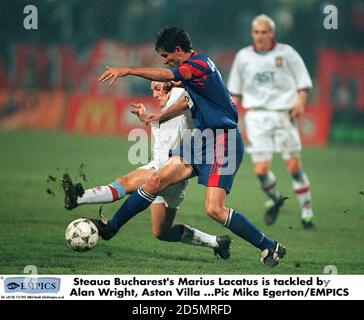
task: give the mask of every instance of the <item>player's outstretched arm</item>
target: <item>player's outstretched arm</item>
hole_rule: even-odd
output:
[[[99,79],[100,82],[108,82],[111,78],[110,85],[114,84],[118,77],[124,77],[130,75],[132,75],[145,78],[150,80],[159,81],[165,82],[174,80],[174,75],[172,71],[168,69],[164,68],[142,67],[106,67],[106,71],[103,73]]]
[[[185,95],[183,94],[176,103],[172,105],[168,108],[167,109],[157,113],[153,113],[148,117],[149,121],[158,121],[162,123],[176,117],[181,115],[186,110],[189,108],[188,105]]]

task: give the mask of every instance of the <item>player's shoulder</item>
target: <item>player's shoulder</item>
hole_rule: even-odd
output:
[[[164,108],[165,109],[166,109],[172,105],[172,104],[176,103],[179,99],[184,93],[185,89],[183,88],[177,87],[173,87],[170,93],[170,94],[169,98]]]
[[[180,96],[184,93],[185,89],[180,87],[173,87],[171,91],[171,97],[172,95],[175,96]]]
[[[212,61],[211,60],[207,55],[201,54],[193,54],[189,59],[185,61],[185,63],[190,64],[194,66],[194,65],[198,65],[201,67],[208,69],[208,63]]]
[[[250,60],[250,59],[254,54],[255,56],[255,52],[252,45],[241,48],[236,54],[235,57],[236,60],[241,62],[245,61]]]
[[[206,62],[211,59],[207,56],[208,55],[198,53],[198,54],[196,53],[192,55],[187,61],[191,61],[193,62],[200,61],[204,61]]]
[[[289,54],[297,54],[297,51],[291,46],[287,44],[283,43],[277,43],[275,49],[275,51],[284,53]]]

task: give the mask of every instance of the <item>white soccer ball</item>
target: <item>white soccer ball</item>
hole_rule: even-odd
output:
[[[73,250],[78,251],[86,251],[91,249],[96,246],[99,235],[98,234],[98,230],[94,223],[89,220],[84,218],[80,218],[71,222],[68,226],[65,233],[65,237],[68,244]]]

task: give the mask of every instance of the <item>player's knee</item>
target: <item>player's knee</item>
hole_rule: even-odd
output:
[[[129,180],[128,176],[124,176],[117,178],[115,181],[123,187],[124,187],[124,189],[128,187],[129,185]]]
[[[151,177],[146,184],[146,186],[149,192],[156,193],[161,190],[162,190],[163,184],[163,179],[159,173],[154,173]]]
[[[208,216],[219,222],[224,222],[224,208],[220,206],[216,206],[216,204],[211,204],[207,203],[206,205],[205,203],[205,211]]]
[[[288,161],[287,160],[286,165],[287,171],[291,174],[295,174],[299,172],[301,169],[301,165],[299,160],[297,159],[292,159]]]
[[[257,176],[263,176],[268,174],[269,170],[269,165],[263,164],[255,164],[254,167],[254,171]]]

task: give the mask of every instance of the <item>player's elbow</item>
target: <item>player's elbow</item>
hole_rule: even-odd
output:
[[[163,69],[163,72],[162,70],[160,77],[161,75],[161,81],[166,82],[175,80],[175,77],[172,71],[168,69]]]

